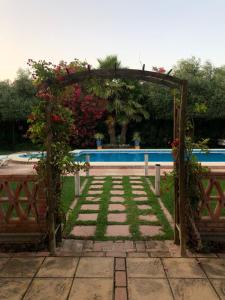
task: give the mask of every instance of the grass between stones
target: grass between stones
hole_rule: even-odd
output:
[[[96,231],[95,236],[89,238],[96,240],[117,240],[132,239],[136,240],[157,239],[171,239],[173,236],[173,232],[161,209],[156,197],[153,194],[145,177],[139,177],[139,180],[135,179],[138,183],[131,183],[131,177],[125,176],[121,179],[119,181],[109,176],[105,177],[101,188],[92,189],[92,190],[101,191],[101,194],[89,195],[88,192],[93,182],[96,178],[90,177],[87,179],[87,183],[82,194],[79,198],[76,207],[71,211],[66,225],[65,232],[67,236],[75,225],[84,226],[91,225],[96,226]],[[129,225],[130,232],[130,236],[120,236],[118,232],[116,236],[106,236],[107,228],[108,225]],[[163,235],[156,235],[152,237],[144,236],[140,233],[139,226],[141,225],[162,226]],[[111,193],[114,185],[122,184],[124,195],[117,195],[124,198],[123,202],[117,201],[110,202],[111,195],[112,197],[118,196]],[[126,214],[127,218],[125,222],[109,222],[107,219],[108,213],[117,215],[120,214]],[[79,214],[86,214],[97,213],[98,215],[96,221],[83,221],[77,220]],[[148,200],[135,200],[135,198],[142,199],[143,195],[139,195],[135,194],[135,190],[130,186],[140,185],[144,186],[142,190],[147,194],[143,196]],[[139,215],[149,215],[149,214],[157,216],[158,221],[147,221],[139,219]],[[83,204],[99,204],[99,210],[93,210],[89,209],[81,210]],[[123,211],[116,210],[112,211],[108,210],[110,204],[121,204],[125,207]],[[148,205],[150,209],[145,209],[143,210],[139,209],[137,205]],[[88,200],[86,199],[91,196],[92,197],[96,197],[96,201]],[[80,236],[76,236],[76,238],[83,238]]]

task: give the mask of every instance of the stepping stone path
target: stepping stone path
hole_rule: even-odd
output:
[[[136,209],[137,219],[137,229],[142,237],[149,238],[162,235],[164,234],[163,227],[159,225],[159,221],[151,205],[152,201],[157,201],[145,192],[146,181],[140,177],[136,176],[129,177],[129,182],[127,177],[112,176],[114,177],[96,177],[88,179],[88,189],[84,189],[82,197],[79,199],[77,204],[79,208],[75,218],[75,225],[71,232],[73,236],[86,239],[88,237],[99,237],[99,231],[101,235],[100,237],[117,238],[121,237],[130,239],[137,232],[132,233],[132,221],[128,217],[133,209]],[[128,190],[124,188],[123,183],[130,184],[129,194],[126,194]],[[103,189],[106,184],[111,187],[109,190]],[[153,223],[156,222],[157,226]]]

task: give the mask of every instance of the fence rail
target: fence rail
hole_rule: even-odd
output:
[[[30,238],[32,242],[33,237],[40,237],[47,234],[47,224],[46,220],[47,208],[45,194],[43,184],[37,181],[37,176],[33,175],[0,175],[0,240],[8,240],[12,239],[12,236],[17,240],[23,239],[26,235],[26,241]]]

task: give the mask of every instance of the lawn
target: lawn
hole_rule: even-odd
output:
[[[122,177],[122,184],[124,192],[123,196],[124,200],[123,204],[125,207],[125,211],[114,210],[112,213],[117,214],[125,213],[127,217],[126,221],[122,223],[124,225],[129,225],[131,236],[129,237],[120,236],[114,237],[107,237],[105,233],[108,225],[118,225],[122,222],[109,222],[107,219],[108,210],[110,202],[111,192],[113,184],[113,180],[111,176],[106,176],[102,188],[96,188],[96,192],[100,190],[102,192],[99,196],[95,196],[97,201],[93,202],[100,205],[98,210],[81,210],[81,206],[85,204],[94,204],[92,201],[87,200],[88,193],[94,177],[89,177],[86,185],[81,196],[78,201],[76,206],[69,216],[66,228],[66,233],[70,234],[72,228],[76,225],[92,225],[96,226],[96,231],[95,236],[91,238],[96,240],[123,239],[143,240],[147,238],[142,235],[139,229],[139,225],[145,225],[162,226],[163,231],[163,235],[154,236],[153,239],[171,239],[173,235],[173,232],[161,209],[156,197],[151,190],[148,182],[145,177],[141,177],[140,183],[143,185],[143,189],[147,195],[147,200],[140,201],[140,198],[138,201],[134,199],[140,197],[133,192],[132,191],[130,178],[127,176]],[[90,220],[84,221],[77,220],[79,213],[84,214],[98,214],[97,220],[93,221]],[[157,216],[157,221],[144,221],[139,219],[139,215],[149,215],[149,214]],[[150,208],[142,210],[137,208],[137,205],[149,205]],[[118,202],[113,201],[113,205]],[[121,205],[121,202],[117,203]],[[75,237],[79,239],[79,236]]]

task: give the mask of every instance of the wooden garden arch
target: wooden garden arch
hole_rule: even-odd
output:
[[[127,79],[143,81],[165,86],[172,89],[176,89],[180,91],[180,102],[178,106],[174,96],[173,115],[174,119],[173,126],[173,138],[179,140],[178,151],[174,165],[175,171],[177,175],[175,179],[174,190],[174,202],[175,213],[174,240],[175,244],[179,244],[181,248],[181,255],[186,256],[186,218],[185,211],[187,198],[186,185],[187,171],[185,161],[185,137],[186,117],[187,95],[187,81],[175,77],[168,74],[164,74],[150,71],[145,71],[145,66],[144,64],[142,70],[130,69],[119,69],[115,68],[110,70],[96,69],[91,70],[89,66],[87,70],[75,73],[65,75],[60,83],[62,87],[68,86],[77,83],[81,83],[86,80],[93,78],[102,79]],[[47,85],[55,84],[56,82],[50,79],[46,81]]]

